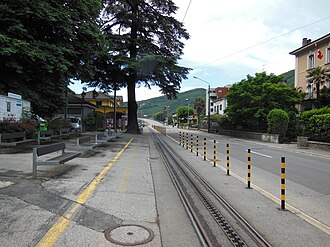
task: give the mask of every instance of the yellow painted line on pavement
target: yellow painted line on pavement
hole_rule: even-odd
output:
[[[68,212],[61,216],[57,221],[48,231],[44,236],[38,243],[35,247],[49,247],[53,246],[59,237],[62,233],[67,227],[71,221],[73,217],[87,200],[95,190],[104,177],[114,164],[119,158],[125,150],[126,150],[133,140],[133,137],[121,150],[115,157],[112,161],[110,161],[106,167],[102,170],[100,174],[96,176],[93,180],[87,187],[78,197],[75,204],[69,208]]]

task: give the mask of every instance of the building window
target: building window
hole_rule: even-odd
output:
[[[330,63],[330,48],[329,46],[326,50],[326,60],[327,58],[326,63]]]
[[[222,93],[222,90],[218,90],[218,93]]]
[[[222,111],[222,103],[220,106],[220,111]]]
[[[313,69],[315,66],[315,59],[314,54],[312,54],[308,56],[308,65],[307,69]]]
[[[11,110],[11,103],[10,102],[6,102],[7,104],[7,112],[10,112]]]

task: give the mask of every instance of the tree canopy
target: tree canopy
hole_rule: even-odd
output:
[[[177,92],[180,88],[181,81],[186,78],[189,69],[178,66],[177,62],[181,55],[184,45],[181,39],[188,39],[189,36],[182,24],[173,17],[177,8],[171,0],[137,0],[133,1],[117,0],[107,0],[103,14],[104,25],[102,30],[109,41],[109,52],[112,57],[110,65],[118,69],[104,71],[111,74],[110,78],[116,78],[111,82],[104,81],[94,82],[89,82],[94,86],[108,87],[110,83],[116,82],[119,87],[127,87],[128,93],[128,120],[127,131],[131,133],[138,133],[139,131],[137,120],[137,107],[135,93],[135,87],[139,85],[149,87],[154,86],[158,86],[161,92],[171,98],[175,97]]]
[[[308,71],[306,78],[311,78],[311,80],[315,85],[316,90],[316,94],[317,106],[320,106],[320,88],[327,80],[329,76],[326,74],[327,70],[320,67],[317,67],[312,70]]]
[[[43,116],[51,115],[64,105],[65,91],[70,78],[74,78],[86,80],[90,80],[92,66],[88,66],[100,47],[102,38],[98,21],[99,14],[102,7],[101,0],[88,0],[84,1],[72,0],[68,1],[44,0],[25,1],[21,0],[5,0],[0,2],[0,23],[1,27],[0,36],[0,92],[6,92],[11,91],[22,95],[26,99],[30,100],[34,111]]]
[[[225,111],[229,118],[233,128],[238,129],[242,129],[258,131],[267,131],[267,116],[271,109],[281,109],[287,111],[295,111],[295,103],[301,102],[302,96],[294,89],[289,88],[288,86],[282,83],[282,77],[272,74],[268,75],[264,72],[261,73],[256,73],[254,77],[249,75],[244,79],[237,83],[233,84],[227,95],[228,105],[226,111]]]

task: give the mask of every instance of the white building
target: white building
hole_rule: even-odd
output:
[[[213,112],[213,101],[217,98],[216,89],[214,88],[210,88],[210,113],[212,116]],[[206,115],[205,113],[206,117],[208,115],[209,103],[209,99],[208,88],[206,91],[206,100],[205,104],[206,108]]]
[[[213,101],[213,110],[211,114],[219,114],[223,115],[224,113],[225,108],[226,110],[227,104],[227,98],[225,97],[221,98],[220,98]]]
[[[210,115],[217,114],[224,114],[224,110],[226,109],[227,105],[227,101],[226,96],[228,92],[230,85],[228,85],[223,87],[211,88],[210,91]],[[209,104],[208,99],[209,99],[208,95],[208,91],[206,89],[206,103],[205,101],[206,109],[206,115],[208,115],[208,110]]]
[[[8,96],[2,95],[0,95],[0,121],[7,120],[12,120],[17,121],[21,119],[23,115],[23,113],[30,113],[31,111],[31,105],[29,101],[23,100],[22,99],[21,95],[16,94],[12,93],[8,93]]]

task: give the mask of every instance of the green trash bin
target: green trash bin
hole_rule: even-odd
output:
[[[46,122],[42,122],[40,123],[39,124],[39,129],[40,131],[47,130],[47,123]]]

